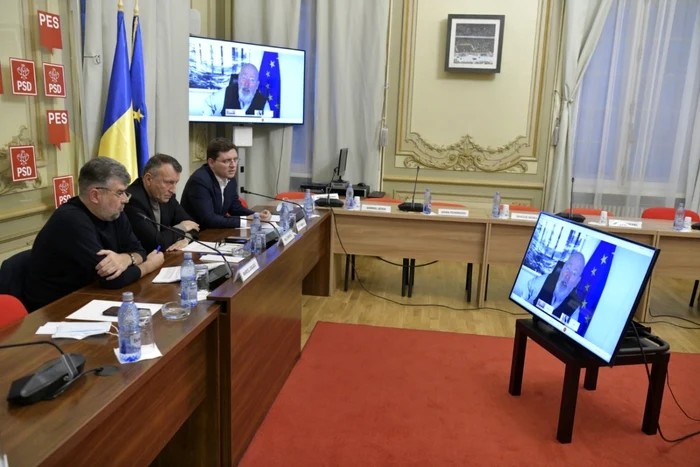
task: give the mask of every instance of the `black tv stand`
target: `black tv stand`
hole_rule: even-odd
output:
[[[515,397],[521,394],[526,349],[528,338],[534,341],[566,365],[564,377],[557,433],[557,440],[561,443],[571,443],[575,413],[581,368],[586,370],[583,388],[592,391],[596,389],[599,368],[606,365],[604,361],[572,342],[558,331],[540,320],[526,319],[518,319],[516,325],[509,388],[509,393]],[[636,352],[632,345],[621,346],[612,362],[612,366],[647,364],[651,364],[651,376],[648,387],[641,431],[648,435],[654,435],[657,431],[670,353],[669,344],[647,332],[641,333],[639,341],[634,337]],[[640,351],[639,343],[645,348],[644,354]],[[546,329],[550,327],[554,333]]]

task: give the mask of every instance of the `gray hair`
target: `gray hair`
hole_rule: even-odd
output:
[[[153,156],[149,159],[145,165],[143,170],[144,174],[149,173],[154,176],[156,175],[156,171],[163,165],[168,164],[172,166],[175,171],[179,174],[182,172],[182,167],[180,163],[173,157],[169,155],[160,153]]]
[[[129,185],[130,181],[130,176],[125,167],[117,161],[108,157],[98,156],[85,164],[80,170],[78,184],[79,182],[79,190],[81,195],[86,194],[94,186],[105,186],[109,184],[111,180],[116,178],[125,185]]]

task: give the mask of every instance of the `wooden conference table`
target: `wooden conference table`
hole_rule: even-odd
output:
[[[392,204],[390,213],[369,211],[349,211],[335,207],[332,225],[331,243],[332,261],[330,281],[331,290],[335,289],[339,255],[352,254],[357,255],[393,257],[486,264],[520,264],[533,231],[534,221],[490,218],[490,213],[482,209],[469,209],[469,217],[441,216],[425,216],[420,213],[408,213],[400,211]],[[653,246],[661,250],[649,284],[636,313],[637,318],[646,321],[650,298],[649,289],[654,285],[654,277],[658,276],[687,279],[700,279],[700,262],[696,259],[700,250],[700,231],[678,232],[672,230],[672,221],[641,219],[633,219],[642,222],[642,228],[594,227],[645,244]],[[485,306],[485,268],[479,268],[477,296],[477,307]],[[599,220],[590,216],[586,222]],[[365,204],[372,204],[370,200],[365,200]]]
[[[237,465],[299,356],[301,347],[301,294],[327,295],[330,260],[330,215],[322,213],[321,217],[310,220],[307,229],[286,247],[275,245],[257,257],[261,269],[244,283],[228,280],[218,288],[184,321],[167,321],[159,314],[154,315],[154,336],[163,357],[118,367],[121,371],[111,376],[86,375],[56,399],[24,407],[10,407],[6,401],[0,402],[0,446],[12,466],[57,465],[114,466],[131,465]],[[151,284],[156,272],[121,290],[105,290],[91,285],[32,313],[22,321],[0,328],[0,345],[41,340],[34,332],[47,321],[61,321],[69,314],[94,299],[120,300],[122,291],[133,290],[136,302],[162,303],[178,299],[179,284]],[[0,394],[5,397],[13,380],[32,372],[44,363],[58,357],[56,350],[47,345],[0,350]],[[86,369],[117,364],[113,349],[117,346],[116,336],[105,335],[78,341],[58,341],[65,352],[81,352],[86,358]],[[213,241],[238,233],[230,229],[202,232],[201,239]],[[164,266],[180,265],[183,253],[167,253]]]

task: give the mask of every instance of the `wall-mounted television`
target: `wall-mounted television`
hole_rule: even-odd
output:
[[[189,122],[211,122],[241,124],[259,123],[272,124],[304,124],[305,51],[264,45],[190,36],[189,45]]]
[[[510,295],[511,300],[574,342],[609,364],[615,356],[630,320],[639,302],[659,253],[657,249],[562,218],[541,212],[534,230]]]

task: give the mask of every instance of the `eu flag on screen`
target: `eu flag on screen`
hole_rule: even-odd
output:
[[[281,78],[278,53],[274,52],[264,52],[259,74],[259,91],[267,97],[269,107],[274,113],[274,118],[280,118],[281,102]]]
[[[143,169],[149,158],[148,133],[148,127],[145,91],[144,64],[142,42],[139,15],[135,14],[133,18],[132,31],[132,43],[133,47],[130,73],[132,93],[132,98],[134,117],[135,138],[138,172],[139,176],[143,175]]]
[[[103,132],[99,146],[99,155],[112,158],[123,164],[133,180],[138,175],[133,118],[131,85],[129,71],[129,61],[123,11],[119,10],[117,18],[117,41],[111,74],[103,125]]]
[[[583,337],[593,316],[606,284],[610,269],[613,262],[616,246],[602,240],[585,266],[578,285],[577,294],[580,298],[582,303],[579,309],[579,321],[580,325],[577,333]]]

